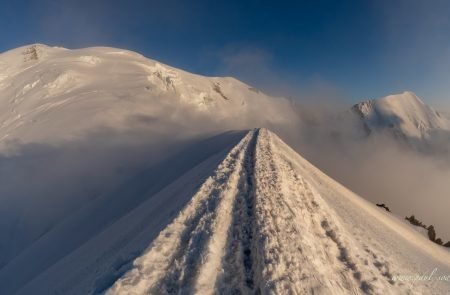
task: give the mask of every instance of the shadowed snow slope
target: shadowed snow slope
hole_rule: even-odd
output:
[[[196,140],[188,146],[184,145],[183,151],[175,154],[122,183],[115,189],[87,202],[80,208],[72,212],[42,235],[0,269],[0,294],[12,294],[32,280],[36,279],[36,286],[32,281],[30,290],[25,287],[23,294],[50,294],[52,289],[55,293],[59,290],[64,294],[70,291],[76,294],[94,293],[110,285],[115,278],[120,275],[129,262],[145,249],[148,245],[190,199],[199,186],[212,172],[228,153],[244,136],[245,132],[228,132],[203,140]]]
[[[450,256],[448,252],[430,242],[401,221],[378,209],[332,180],[310,164],[291,149],[275,135],[265,129],[258,129],[251,132],[230,152],[211,177],[207,179],[175,219],[159,235],[142,255],[133,262],[132,268],[116,281],[106,294],[209,294],[213,293],[228,294],[268,293],[285,294],[356,294],[361,293],[374,294],[439,293],[450,290],[448,282],[431,281],[421,282],[398,281],[395,276],[402,275],[428,274],[435,268],[444,275],[450,273]]]

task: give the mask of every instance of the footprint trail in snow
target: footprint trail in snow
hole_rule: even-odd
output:
[[[318,183],[309,181],[311,175],[308,164],[275,135],[265,129],[256,129],[249,132],[221,163],[212,176],[208,178],[173,222],[165,228],[142,255],[134,261],[133,267],[108,290],[106,294],[400,294],[424,293],[428,285],[413,285],[409,282],[393,282],[393,275],[404,272],[402,261],[395,261],[381,249],[355,238],[351,226],[344,222],[315,187]]]

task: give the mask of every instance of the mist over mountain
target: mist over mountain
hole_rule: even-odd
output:
[[[445,214],[448,203],[448,192],[450,188],[445,181],[450,175],[450,138],[449,119],[442,113],[433,109],[410,91],[377,99],[363,101],[346,110],[323,114],[313,123],[303,125],[302,140],[292,140],[291,144],[301,150],[303,155],[329,175],[345,184],[353,190],[375,203],[389,203],[396,213],[404,216],[417,212],[431,223],[436,224],[447,239],[450,235],[446,225]]]

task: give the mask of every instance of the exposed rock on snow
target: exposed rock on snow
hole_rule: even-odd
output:
[[[429,238],[430,241],[434,242],[439,245],[441,245],[445,247],[450,247],[450,241],[444,244],[444,243],[441,238],[437,238],[435,230],[433,225],[427,226],[417,219],[416,219],[414,215],[409,216],[411,217],[405,217],[405,221],[406,220],[414,226],[419,228],[415,228],[417,230]]]
[[[383,208],[388,212],[390,212],[389,206],[388,208],[384,203],[380,204],[377,204],[375,205],[381,208]]]

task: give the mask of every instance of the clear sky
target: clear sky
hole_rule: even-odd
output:
[[[193,72],[206,75],[227,75],[236,77],[266,91],[295,97],[320,92],[353,101],[378,97],[408,89],[435,105],[450,105],[450,1],[417,0],[329,1],[242,1],[168,0],[162,1],[138,0],[0,0],[0,51],[35,42],[72,48],[101,45],[125,48],[136,51],[150,58]]]

